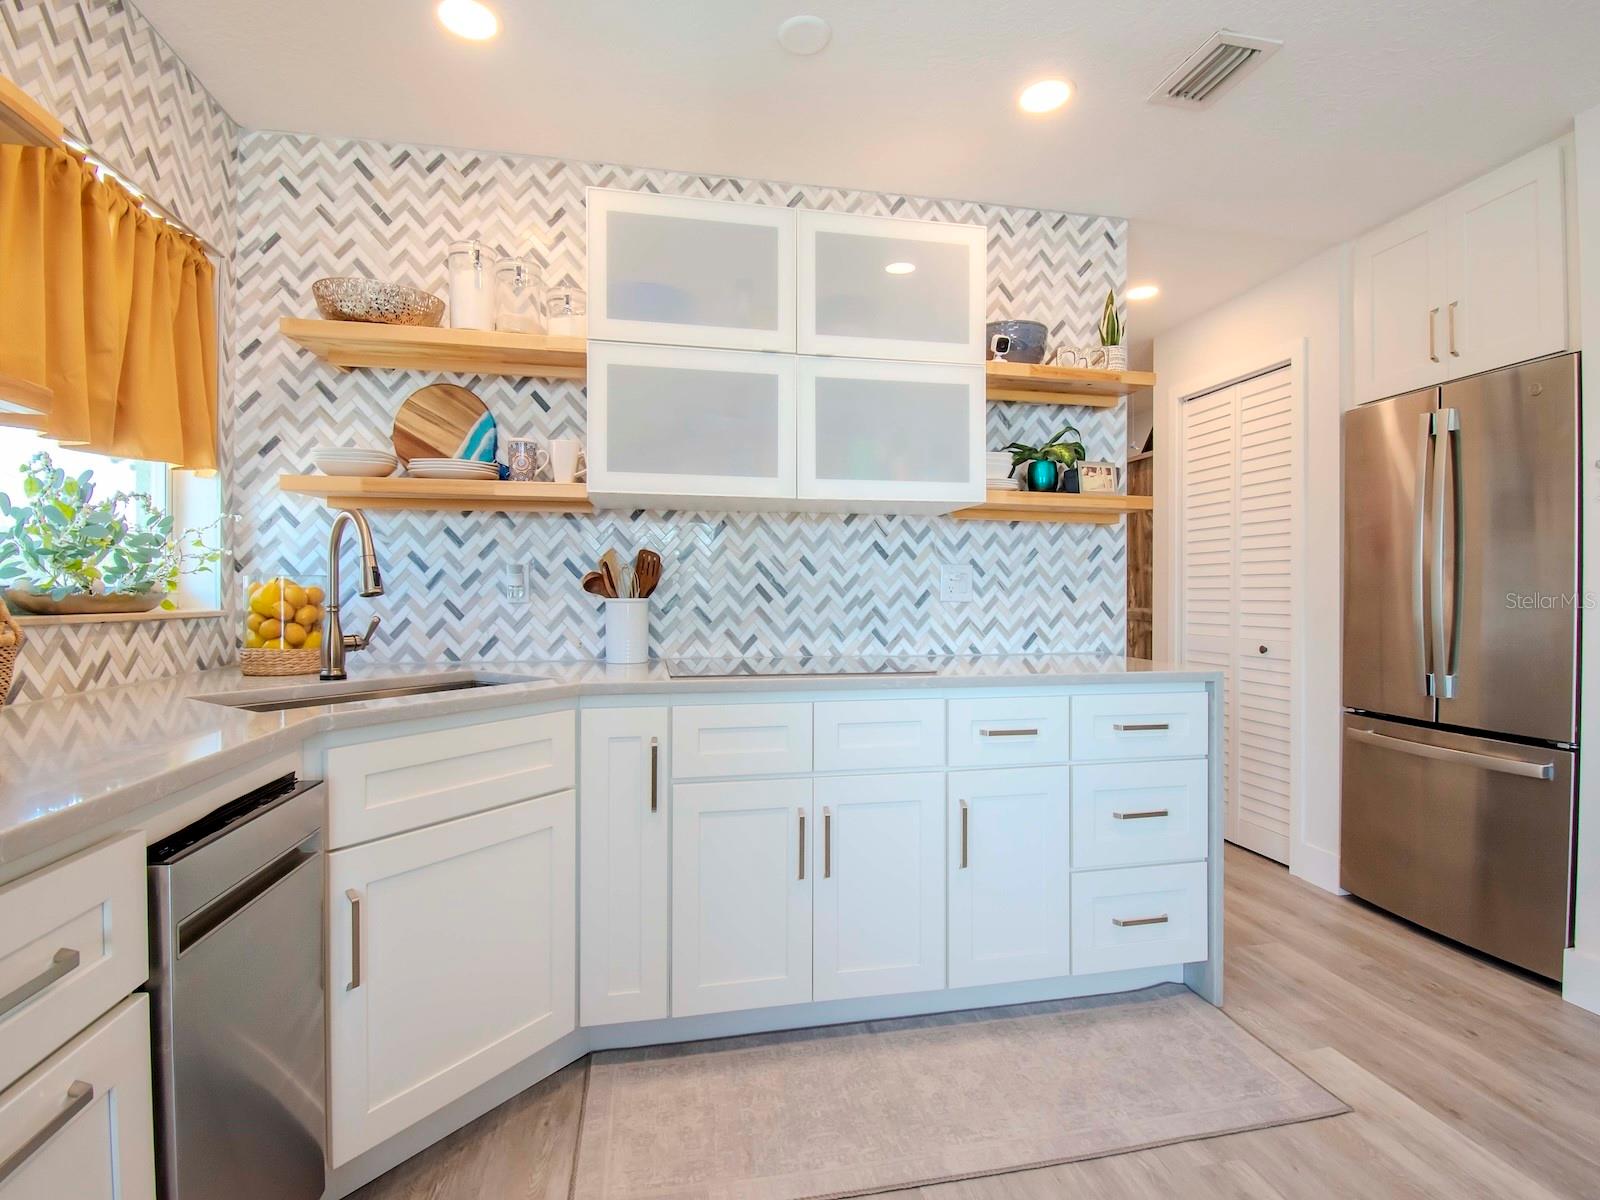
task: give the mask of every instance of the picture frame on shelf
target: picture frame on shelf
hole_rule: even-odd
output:
[[[1078,463],[1080,489],[1081,493],[1113,493],[1117,492],[1118,468],[1114,463],[1102,461],[1086,461]]]

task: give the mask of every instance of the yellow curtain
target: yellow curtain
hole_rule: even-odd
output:
[[[0,145],[0,373],[50,389],[54,398],[45,431],[49,437],[94,451],[200,469],[216,468],[217,360],[213,266],[198,243],[147,212],[115,181],[100,178],[80,157],[64,149]]]

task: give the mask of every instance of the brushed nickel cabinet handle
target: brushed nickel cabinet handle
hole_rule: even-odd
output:
[[[80,952],[73,948],[63,947],[56,950],[49,965],[41,972],[4,996],[0,998],[0,1018],[5,1017],[30,999],[75,970],[80,964]]]
[[[1447,342],[1449,354],[1454,357],[1461,357],[1457,347],[1456,316],[1459,301],[1450,301],[1447,310]]]
[[[806,879],[806,813],[802,807],[798,810],[799,822],[799,833],[798,840],[799,844],[798,859],[798,879],[802,881]]]
[[[1169,922],[1169,917],[1166,913],[1156,916],[1133,918],[1113,918],[1112,922],[1115,927],[1134,927],[1164,924]]]
[[[824,878],[831,878],[831,812],[829,807],[824,806],[823,810],[824,830]]]
[[[659,744],[657,738],[653,737],[650,740],[650,810],[652,814],[658,812],[659,780]]]
[[[67,1105],[34,1133],[14,1152],[0,1163],[0,1185],[24,1166],[26,1162],[42,1149],[78,1115],[92,1103],[95,1097],[95,1089],[91,1083],[76,1079],[66,1091]]]
[[[1437,351],[1436,338],[1436,319],[1440,309],[1435,307],[1429,310],[1428,329],[1428,347],[1430,361],[1437,363],[1441,361]]]
[[[1171,728],[1168,722],[1157,722],[1155,723],[1114,723],[1112,727],[1114,732],[1152,732],[1167,731]]]
[[[969,861],[969,806],[967,800],[961,800],[960,805],[961,828],[960,833],[960,869],[968,869]]]
[[[1038,728],[1017,728],[1013,729],[979,729],[979,735],[983,737],[1021,737],[1038,736],[1039,732]]]
[[[1114,820],[1135,820],[1159,818],[1164,818],[1170,816],[1170,809],[1158,809],[1131,811],[1115,811],[1111,814]]]
[[[361,927],[361,895],[354,889],[347,889],[345,894],[351,910],[351,976],[346,991],[355,990],[361,986],[361,954],[362,950]]]

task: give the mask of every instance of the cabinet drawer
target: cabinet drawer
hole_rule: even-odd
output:
[[[803,703],[690,706],[675,708],[672,720],[672,769],[675,778],[685,779],[809,773],[812,769],[812,705]]]
[[[1209,768],[1204,758],[1180,761],[1079,766],[1072,768],[1072,865],[1075,869],[1117,867],[1199,859],[1207,857]]]
[[[1068,761],[1069,700],[1061,695],[1023,698],[952,700],[949,704],[949,760],[952,767],[1027,765]]]
[[[103,844],[0,888],[0,1088],[12,1082],[136,989],[149,975],[147,943],[148,905],[143,837],[134,833]]]
[[[1201,961],[1208,956],[1207,866],[1204,862],[1075,873],[1071,880],[1072,971],[1075,975]]]
[[[359,843],[569,788],[575,784],[575,723],[572,711],[561,711],[335,747],[326,752],[325,774],[329,790],[329,847],[334,848]]]
[[[822,702],[815,705],[815,769],[820,772],[885,770],[943,766],[945,753],[944,702],[937,700],[894,700]]]
[[[151,1079],[149,999],[141,994],[128,999],[0,1095],[0,1162],[11,1166],[0,1186],[5,1197],[71,1200],[153,1200],[156,1194]]]
[[[1180,693],[1091,695],[1072,698],[1071,747],[1073,760],[1202,757],[1208,753],[1209,745],[1206,692],[1201,691]]]

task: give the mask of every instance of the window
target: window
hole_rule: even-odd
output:
[[[220,481],[215,473],[182,470],[170,467],[167,463],[115,458],[59,445],[34,431],[0,426],[0,492],[9,495],[14,503],[23,503],[22,481],[24,464],[36,453],[48,453],[55,464],[72,475],[91,470],[97,497],[104,499],[117,492],[149,494],[156,506],[172,514],[176,529],[203,528],[208,545],[221,545],[220,507]],[[173,598],[180,610],[213,610],[221,607],[221,563],[209,571],[184,576]]]

